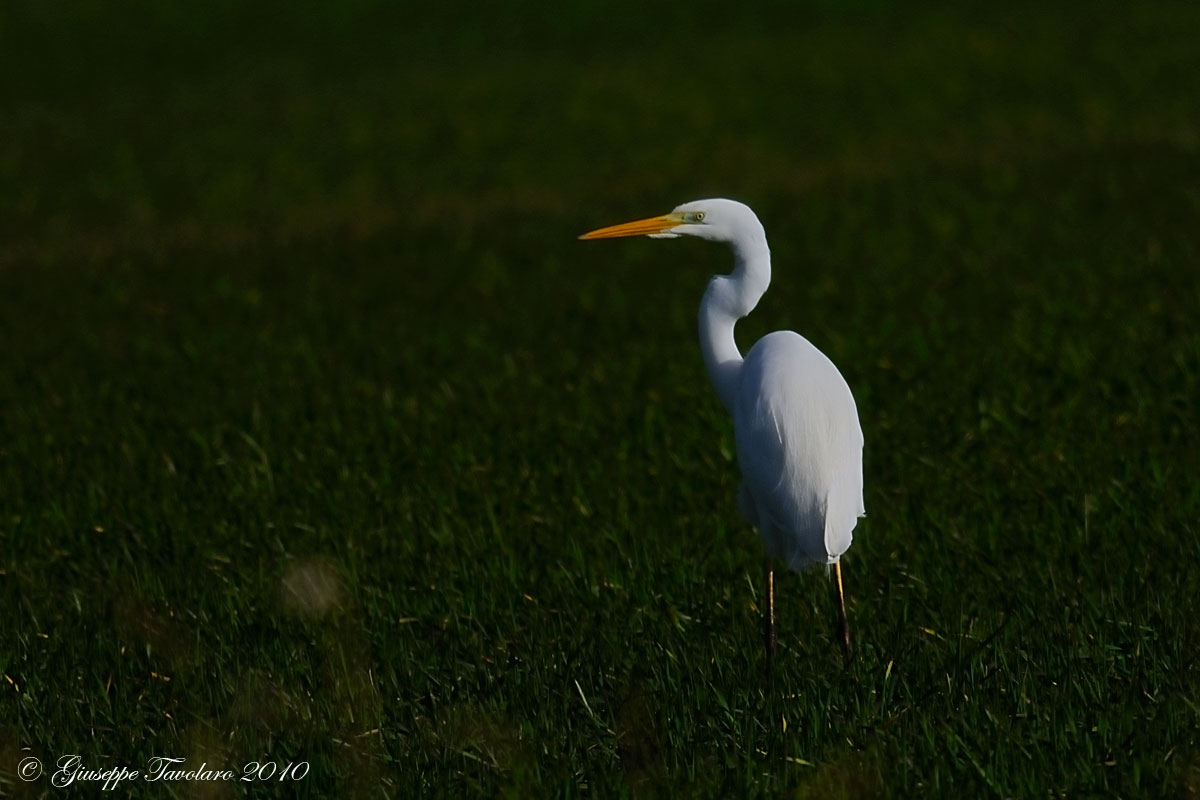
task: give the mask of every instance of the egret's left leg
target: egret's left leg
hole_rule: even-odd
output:
[[[850,637],[844,595],[841,567],[840,561],[834,564],[834,574],[835,578],[838,612],[838,620],[837,635],[841,643],[846,663],[850,661],[852,654]]]
[[[776,637],[774,599],[775,592],[774,581],[774,573],[772,559],[768,556],[764,563],[766,600],[765,604],[764,627],[764,639],[766,654],[766,667],[768,672],[772,671],[777,641]]]

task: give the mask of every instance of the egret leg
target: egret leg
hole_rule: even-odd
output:
[[[766,663],[768,672],[772,671],[776,647],[777,639],[776,635],[775,622],[774,595],[775,596],[773,561],[768,557],[764,563],[766,600],[764,626],[764,639],[766,654]]]
[[[841,566],[839,561],[834,564],[834,570],[836,586],[836,595],[838,611],[838,619],[837,634],[843,650],[845,660],[848,664],[852,657],[851,644],[845,602]]]

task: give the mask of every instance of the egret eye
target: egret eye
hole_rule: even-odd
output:
[[[696,222],[702,222],[705,218],[705,212],[699,211],[694,214],[694,218]]]

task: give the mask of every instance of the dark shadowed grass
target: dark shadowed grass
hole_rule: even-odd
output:
[[[147,5],[106,38],[93,35],[103,4],[20,6],[4,28],[5,133],[0,146],[0,580],[0,793],[34,796],[51,785],[15,776],[24,747],[47,763],[75,751],[91,766],[141,765],[157,754],[238,771],[250,760],[310,763],[298,784],[214,785],[214,796],[544,796],[1194,796],[1200,789],[1199,457],[1200,141],[1194,7],[1180,4],[1105,15],[1039,9],[969,18],[875,6],[780,8],[718,26],[703,3],[675,27],[635,25],[638,9],[585,4],[553,16],[527,6],[475,16],[454,8],[410,18],[360,2],[331,15],[301,6],[212,6],[204,16]],[[867,517],[845,562],[857,659],[843,670],[832,635],[833,607],[820,571],[779,579],[781,650],[774,678],[763,677],[759,635],[760,545],[734,514],[737,480],[729,425],[707,385],[694,340],[694,304],[728,254],[697,242],[575,242],[577,233],[711,194],[736,195],[759,210],[773,243],[776,285],[739,331],[744,346],[772,328],[796,328],[831,356],[855,391],[866,436]],[[157,797],[164,787],[136,782],[130,793]]]

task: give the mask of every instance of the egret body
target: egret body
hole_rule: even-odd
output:
[[[777,331],[761,338],[743,358],[734,336],[736,322],[754,309],[771,282],[771,259],[764,228],[749,206],[727,199],[710,199],[681,204],[669,214],[596,230],[579,237],[589,239],[643,235],[655,238],[694,237],[729,244],[735,260],[732,272],[711,278],[699,308],[699,338],[704,361],[714,389],[733,420],[737,456],[743,479],[738,500],[742,516],[759,531],[766,548],[765,641],[769,666],[775,649],[773,562],[780,560],[796,571],[818,562],[833,566],[839,611],[838,635],[848,659],[851,650],[839,559],[850,546],[857,519],[864,515],[862,467],[863,436],[851,390],[833,363],[805,338],[791,331]]]

